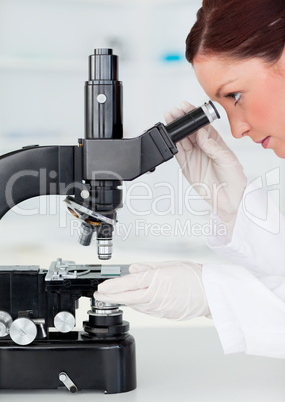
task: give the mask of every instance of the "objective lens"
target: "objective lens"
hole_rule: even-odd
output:
[[[82,221],[81,230],[81,231],[79,239],[79,243],[84,246],[89,246],[91,243],[94,232],[96,229],[96,228],[87,223],[83,222]]]
[[[112,250],[113,246],[112,239],[99,239],[97,240],[98,254],[98,258],[102,260],[107,260],[111,259],[112,255]]]

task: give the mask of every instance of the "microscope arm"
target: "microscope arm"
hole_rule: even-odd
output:
[[[132,180],[148,171],[152,170],[161,163],[173,157],[177,150],[175,146],[163,128],[163,124],[159,123],[137,138],[112,140],[104,139],[80,140],[80,146],[46,146],[42,147],[36,146],[28,147],[0,156],[0,219],[14,206],[27,199],[43,195],[76,195],[80,198],[80,192],[84,187],[82,180]]]
[[[117,180],[130,181],[142,175],[147,172],[152,171],[160,164],[172,158],[178,151],[162,123],[158,123],[139,137],[127,139],[110,139],[106,140],[102,139],[83,140],[83,168],[85,180]]]
[[[81,151],[79,147],[73,146],[46,146],[42,147],[36,146],[31,146],[0,156],[0,219],[14,206],[27,199],[43,195],[61,194],[64,195],[74,194],[74,187],[80,176],[80,167]]]
[[[209,116],[205,115],[206,106],[215,113],[213,106],[210,102],[166,126],[162,123],[158,123],[149,129],[139,137],[128,139],[111,139],[107,138],[79,139],[79,146],[31,146],[0,156],[0,219],[14,206],[23,201],[36,196],[57,194],[62,195],[75,195],[77,202],[81,203],[85,201],[81,196],[82,189],[88,189],[88,183],[103,182],[110,183],[133,180],[149,171],[153,171],[157,166],[173,157],[178,152],[175,143],[205,125],[209,123]],[[117,208],[120,204],[120,190],[118,190],[118,199]],[[96,194],[94,200],[96,206],[98,200]],[[116,193],[111,191],[112,196]]]

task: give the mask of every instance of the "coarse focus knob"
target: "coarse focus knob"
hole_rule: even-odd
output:
[[[22,317],[15,320],[12,324],[10,328],[10,336],[11,338],[16,344],[21,345],[27,345],[33,342],[35,339],[37,335],[37,328],[33,321],[27,318]]]
[[[75,318],[70,312],[64,311],[60,311],[54,318],[54,325],[57,330],[62,333],[67,333],[71,331],[75,326],[76,323]]]
[[[12,317],[8,313],[4,311],[0,311],[0,337],[4,337],[8,335],[12,322]]]

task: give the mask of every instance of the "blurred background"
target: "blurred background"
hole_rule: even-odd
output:
[[[135,137],[159,121],[163,121],[163,114],[185,99],[198,106],[208,100],[196,81],[192,67],[184,59],[185,38],[194,22],[196,13],[201,4],[200,0],[0,0],[0,154],[33,144],[45,145],[54,144],[74,145],[84,134],[84,83],[87,79],[88,57],[95,48],[105,47],[112,48],[120,60],[119,76],[124,85],[124,137]],[[221,261],[206,245],[206,237],[211,229],[207,225],[209,213],[206,203],[197,199],[182,176],[175,159],[159,167],[154,172],[124,185],[124,208],[118,212],[119,221],[115,231],[112,264],[148,261],[191,260],[200,262]],[[90,247],[82,247],[77,243],[78,223],[67,213],[61,197],[42,197],[21,203],[2,219],[0,226],[0,247],[1,265],[39,265],[43,268],[48,268],[51,262],[60,257],[80,263],[98,263],[95,241]],[[284,162],[276,157],[272,151],[263,149],[255,144],[248,137],[239,142],[231,136],[225,113],[218,107],[221,117],[214,125],[242,162],[248,177],[252,180],[258,180],[271,191],[284,211]],[[131,321],[132,326],[176,326],[213,325],[209,319],[199,319],[184,323],[176,323],[144,316],[126,309],[125,318]],[[84,300],[80,310],[84,316],[89,302]]]

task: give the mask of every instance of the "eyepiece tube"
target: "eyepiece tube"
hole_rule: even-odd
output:
[[[213,103],[210,101],[195,109],[165,126],[165,128],[174,143],[179,141],[197,131],[203,127],[211,123],[216,119],[221,118],[219,114]]]

